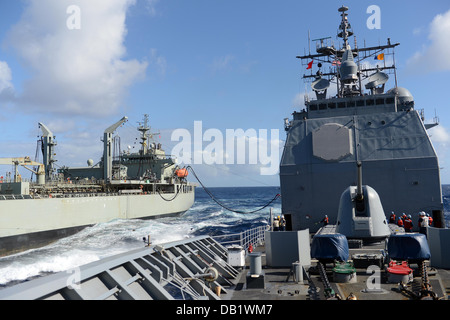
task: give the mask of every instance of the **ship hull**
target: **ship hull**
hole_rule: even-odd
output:
[[[90,196],[63,198],[4,200],[0,201],[0,257],[30,249],[45,246],[58,239],[72,235],[89,226],[110,221],[116,219],[151,219],[179,215],[187,211],[194,204],[194,191],[175,194],[168,193],[164,194],[130,195]]]

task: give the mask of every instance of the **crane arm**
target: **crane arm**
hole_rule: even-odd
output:
[[[9,165],[11,164],[17,166],[19,165],[36,174],[45,174],[45,169],[44,164],[33,161],[28,157],[19,157],[17,158],[0,158],[0,165]],[[37,166],[38,168],[37,172],[27,167],[28,166]]]

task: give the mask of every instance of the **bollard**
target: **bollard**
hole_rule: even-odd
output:
[[[253,275],[260,275],[262,272],[261,253],[259,252],[249,253],[250,263],[250,274]]]
[[[303,283],[303,268],[299,261],[297,261],[292,264],[294,279],[295,282],[299,283]]]
[[[247,275],[246,279],[247,285],[247,289],[264,289],[265,287],[265,278],[264,274],[262,270],[262,263],[261,252],[254,252],[249,254],[248,254],[250,261],[250,270]]]

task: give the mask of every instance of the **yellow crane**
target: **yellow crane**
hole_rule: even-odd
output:
[[[20,182],[20,176],[18,170],[18,166],[21,166],[37,175],[37,183],[42,185],[45,184],[45,169],[44,164],[33,161],[28,157],[20,157],[16,158],[0,158],[0,165],[9,165],[11,164],[15,166],[14,182]],[[37,171],[36,171],[28,166],[38,166]]]

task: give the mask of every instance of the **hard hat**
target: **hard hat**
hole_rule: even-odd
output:
[[[409,213],[408,218],[411,218],[411,215]]]

